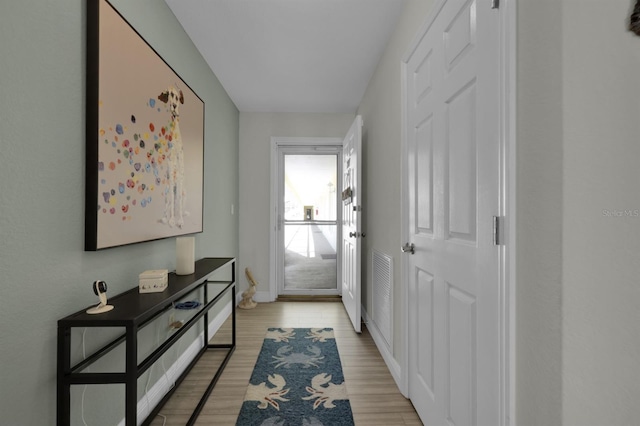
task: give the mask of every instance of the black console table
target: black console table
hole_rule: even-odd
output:
[[[91,315],[82,310],[58,321],[57,360],[57,426],[65,426],[70,424],[70,394],[72,385],[125,383],[125,420],[127,426],[135,426],[137,422],[137,380],[144,373],[175,343],[194,325],[204,318],[204,346],[176,381],[176,385],[168,392],[143,423],[148,425],[173,393],[179,384],[207,349],[227,349],[226,355],[193,413],[187,424],[192,426],[206,402],[235,348],[236,336],[235,302],[236,298],[235,275],[235,258],[205,258],[197,261],[195,265],[195,272],[190,275],[179,276],[174,273],[168,274],[168,288],[162,292],[140,294],[137,287],[113,297],[107,301],[115,308],[107,313]],[[172,308],[173,304],[193,291],[203,288],[204,298],[202,304],[188,320],[140,363],[138,362],[137,332],[161,314]],[[71,329],[78,327],[124,327],[124,334],[109,342],[77,364],[71,366]],[[209,344],[208,321],[208,311],[220,301],[223,295],[232,293],[232,342],[228,344]],[[93,373],[81,371],[124,342],[125,346],[125,372]],[[207,280],[214,272],[225,266],[231,266],[231,279],[227,281],[213,281]]]

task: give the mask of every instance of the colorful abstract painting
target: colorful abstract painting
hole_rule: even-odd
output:
[[[204,103],[189,87],[106,0],[92,0],[88,9],[87,94],[87,188],[85,249],[94,250],[198,232],[202,232],[203,187]]]

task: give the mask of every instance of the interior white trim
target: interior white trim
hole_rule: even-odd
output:
[[[270,290],[266,290],[268,291],[258,291],[254,294],[253,299],[258,303],[267,303],[272,302],[276,299],[272,298]]]
[[[506,314],[507,322],[504,326],[505,344],[503,350],[507,357],[505,364],[507,368],[506,375],[503,379],[507,406],[503,408],[505,426],[516,425],[516,362],[517,358],[516,347],[516,258],[517,238],[516,234],[517,206],[516,200],[517,176],[517,135],[516,131],[517,119],[517,0],[503,0],[502,25],[503,33],[501,37],[502,48],[502,67],[504,71],[503,86],[503,114],[505,126],[502,143],[505,148],[505,173],[504,180],[506,187],[503,191],[506,195],[505,212],[506,221],[505,226],[506,242],[505,264],[506,268],[504,287],[507,293],[508,306]]]
[[[277,284],[278,276],[277,272],[278,252],[278,240],[277,236],[278,214],[278,206],[277,202],[278,194],[278,148],[288,146],[320,146],[324,145],[341,146],[343,142],[343,138],[325,137],[271,137],[270,166],[270,253],[270,266],[269,289],[268,300],[255,300],[269,302],[275,301],[278,296],[278,288]],[[261,295],[260,299],[264,299],[264,295]]]
[[[501,408],[501,426],[515,425],[516,401],[516,257],[516,114],[517,40],[517,0],[504,0],[500,2],[501,30],[501,120],[502,124],[500,145],[501,155],[501,213],[505,219],[503,230],[505,237],[501,264],[502,310],[501,339],[501,400],[504,404]],[[409,241],[408,211],[407,175],[408,165],[406,161],[408,144],[406,129],[407,124],[406,97],[407,84],[406,77],[407,62],[423,36],[432,24],[439,11],[448,0],[438,0],[432,9],[431,13],[414,38],[401,61],[401,139],[402,143],[401,186],[401,227],[402,241]],[[409,346],[408,323],[409,302],[407,297],[408,279],[408,259],[401,255],[401,282],[403,287],[401,304],[403,308],[401,334],[403,352],[401,357],[399,389],[405,397],[410,398],[408,386]]]
[[[406,108],[407,98],[407,89],[408,85],[406,77],[408,64],[406,54],[401,63],[401,177],[401,237],[402,241],[409,241],[409,232],[407,207],[409,198],[407,173],[408,167],[407,160],[408,146],[407,133],[406,129],[408,120]],[[401,298],[401,302],[403,313],[400,320],[401,326],[399,336],[401,340],[402,349],[401,366],[401,379],[398,385],[399,389],[405,398],[409,398],[409,378],[408,374],[409,358],[409,334],[408,327],[409,323],[408,314],[409,303],[407,294],[408,284],[409,265],[406,256],[400,256],[400,282],[402,287]]]
[[[363,303],[361,309],[362,317],[366,325],[367,329],[371,335],[377,348],[386,364],[399,389],[402,382],[403,371],[400,365],[396,360],[391,350],[387,344],[382,334],[379,330],[376,324],[369,315]]]

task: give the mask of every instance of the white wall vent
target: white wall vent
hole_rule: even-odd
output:
[[[392,337],[393,324],[392,319],[393,297],[393,291],[392,284],[393,278],[392,257],[372,250],[372,264],[373,294],[372,319],[389,348],[392,349],[393,341]]]

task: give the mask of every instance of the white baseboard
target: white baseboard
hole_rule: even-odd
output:
[[[202,332],[167,370],[159,380],[139,400],[137,406],[137,413],[138,425],[142,423],[144,420],[163,398],[174,386],[175,382],[204,345],[204,332]],[[230,301],[209,323],[209,336],[213,336],[232,313],[232,306]],[[117,426],[125,426],[125,419],[122,419]],[[158,368],[156,366],[151,368]]]
[[[271,297],[271,293],[268,291],[257,291],[254,295],[253,299],[257,302],[260,303],[269,303],[274,301]]]
[[[403,396],[408,397],[401,390],[405,388],[402,384],[402,370],[400,365],[394,358],[392,350],[388,345],[375,323],[368,314],[364,306],[361,307],[362,316],[373,339],[389,370]]]

